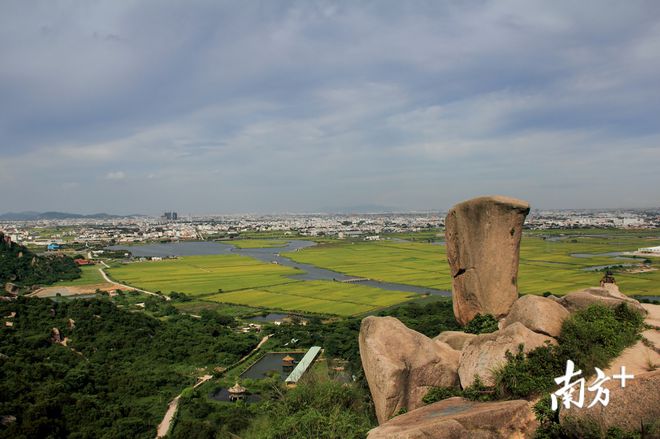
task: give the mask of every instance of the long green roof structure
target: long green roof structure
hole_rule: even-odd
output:
[[[322,347],[316,346],[312,346],[306,353],[300,361],[289,375],[285,380],[286,383],[297,383],[298,381],[312,364],[320,352]]]

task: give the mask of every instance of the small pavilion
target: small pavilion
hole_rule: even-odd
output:
[[[282,370],[285,372],[291,372],[295,365],[294,363],[296,359],[289,355],[286,355],[282,360]]]
[[[229,396],[229,400],[233,402],[244,399],[247,389],[241,386],[237,381],[235,385],[228,389]]]

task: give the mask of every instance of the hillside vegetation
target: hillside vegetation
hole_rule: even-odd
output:
[[[0,231],[0,284],[4,285],[8,281],[23,286],[29,286],[37,284],[51,284],[60,280],[72,280],[80,277],[80,270],[71,258],[64,255],[58,254],[47,256],[38,256],[23,246],[15,243],[5,242],[5,235]]]

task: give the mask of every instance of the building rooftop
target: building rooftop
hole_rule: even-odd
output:
[[[285,380],[286,383],[297,383],[298,381],[312,364],[320,352],[322,347],[316,346],[312,346],[307,352],[287,378]]]

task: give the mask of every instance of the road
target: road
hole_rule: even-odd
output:
[[[102,268],[99,268],[99,271],[103,277],[107,282],[121,287],[126,289],[130,289],[151,295],[164,298],[166,301],[170,301],[171,297],[160,294],[133,287],[131,286],[119,283],[109,278],[108,276]],[[102,262],[105,267],[109,267],[104,263]]]

